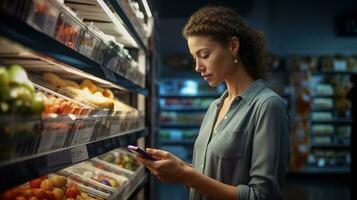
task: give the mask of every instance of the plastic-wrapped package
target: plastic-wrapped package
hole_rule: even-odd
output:
[[[34,28],[52,37],[54,36],[54,34],[57,23],[58,18],[61,12],[61,8],[59,6],[55,1],[41,0],[33,0],[29,14],[27,18],[27,23]]]
[[[36,153],[39,142],[41,138],[40,134],[42,130],[41,121],[39,117],[31,117],[9,116],[0,116],[0,163],[4,162],[9,159],[15,158],[21,156],[25,156],[30,155]],[[21,124],[21,126],[18,125]]]
[[[57,21],[55,32],[55,39],[59,41],[69,47],[73,49],[78,50],[78,47],[80,39],[82,35],[85,30],[84,29],[85,26],[82,21],[76,17],[73,13],[69,11],[69,8],[65,8],[63,7]]]
[[[126,177],[115,174],[112,173],[92,166],[85,163],[82,163],[77,165],[66,168],[61,172],[66,173],[70,176],[80,178],[75,180],[79,180],[83,182],[87,182],[91,184],[96,185],[105,191],[107,191],[111,193],[117,193],[121,191],[125,186],[123,186],[127,183],[128,179]]]

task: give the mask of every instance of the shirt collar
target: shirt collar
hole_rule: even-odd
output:
[[[235,101],[236,101],[240,98],[241,98],[247,102],[249,106],[251,104],[255,96],[264,88],[265,88],[265,84],[263,80],[262,79],[258,79],[252,83],[247,90],[242,93],[241,95],[236,97]],[[228,94],[228,92],[226,89],[225,91],[217,101],[216,103],[217,107],[221,107],[224,101]]]

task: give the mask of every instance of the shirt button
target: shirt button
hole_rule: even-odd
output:
[[[202,170],[204,165],[202,164],[201,164],[201,168]]]
[[[216,131],[213,133],[217,133],[217,129]]]
[[[225,120],[228,118],[225,116],[224,119]]]

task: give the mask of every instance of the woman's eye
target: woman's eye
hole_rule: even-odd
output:
[[[209,54],[205,54],[201,55],[201,58],[205,59],[209,57]]]

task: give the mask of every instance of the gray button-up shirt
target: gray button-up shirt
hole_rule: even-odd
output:
[[[278,200],[283,199],[283,187],[290,154],[289,141],[289,118],[282,99],[278,95],[268,88],[262,80],[256,80],[243,94],[235,99],[230,106],[229,110],[218,126],[216,130],[212,130],[216,120],[219,111],[227,94],[227,91],[218,99],[212,102],[204,118],[194,147],[193,162],[194,169],[205,175],[223,183],[235,186],[237,191],[239,200],[263,200],[261,199]],[[190,200],[204,200],[208,198],[198,191],[190,188]]]

